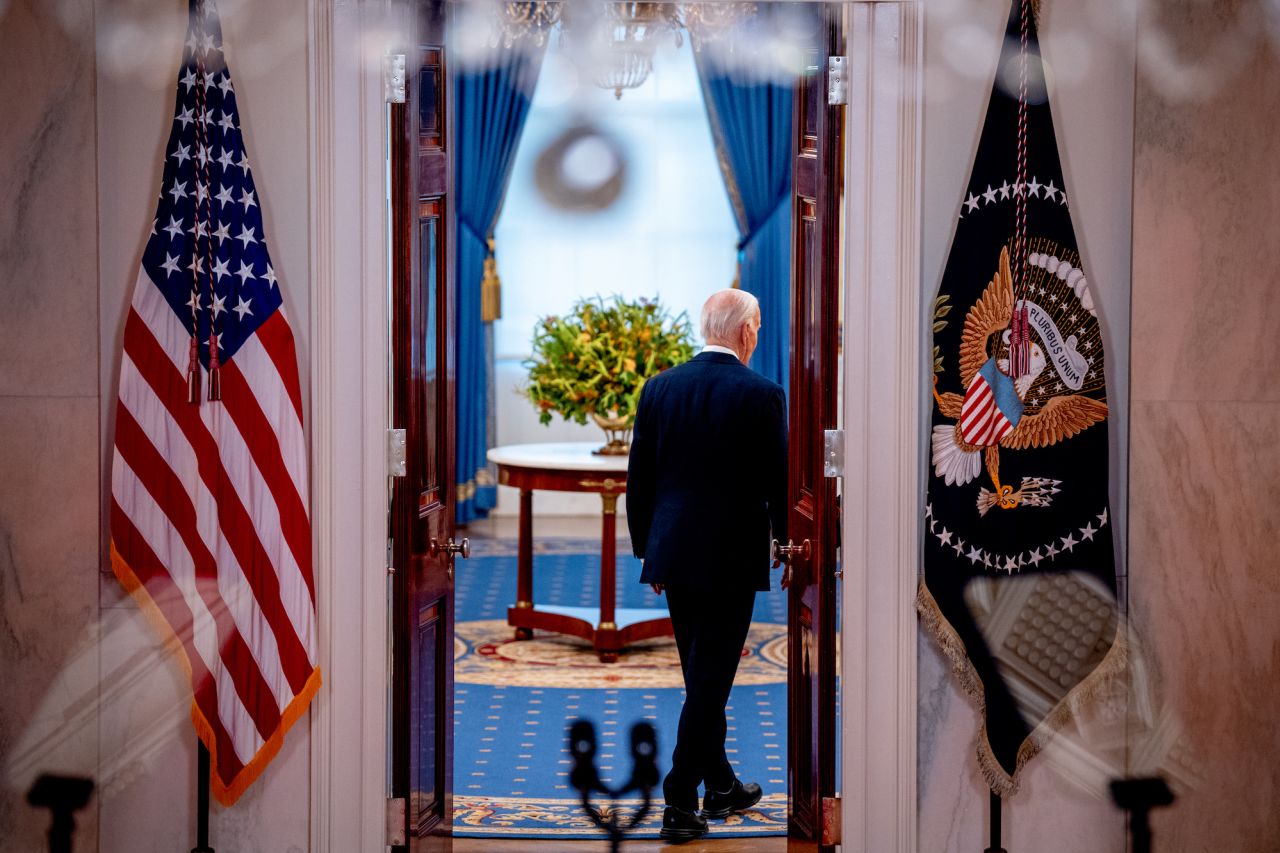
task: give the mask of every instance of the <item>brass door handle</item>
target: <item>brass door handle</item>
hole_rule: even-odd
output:
[[[812,556],[812,545],[809,539],[804,540],[798,545],[794,544],[793,540],[789,540],[787,545],[782,545],[775,539],[772,543],[772,557],[780,562],[791,563],[797,556],[807,562]]]
[[[442,553],[451,559],[456,555],[460,555],[465,559],[469,558],[470,554],[470,546],[468,538],[464,538],[459,542],[455,542],[453,538],[448,539],[445,543],[440,543],[439,540],[433,538],[430,543],[430,552],[431,556],[436,556]]]
[[[464,538],[459,542],[455,542],[453,538],[449,538],[445,543],[440,543],[437,539],[431,538],[429,548],[429,552],[432,557],[442,554],[446,557],[445,565],[448,579],[452,583],[454,574],[454,561],[455,555],[460,555],[465,559],[469,558],[470,554],[469,538]]]

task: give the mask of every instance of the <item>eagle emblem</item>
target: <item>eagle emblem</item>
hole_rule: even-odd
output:
[[[932,463],[936,474],[949,486],[966,485],[980,476],[984,464],[994,490],[980,488],[976,506],[982,516],[994,508],[1009,510],[1021,506],[1048,506],[1063,485],[1060,480],[1024,475],[1017,490],[1000,479],[1001,450],[1014,451],[1053,446],[1106,419],[1108,408],[1104,398],[1089,393],[1104,390],[1101,338],[1092,297],[1076,257],[1043,240],[1035,240],[1026,261],[1023,281],[1015,295],[1008,246],[1001,249],[997,272],[965,317],[958,353],[959,376],[965,393],[938,390],[936,377],[933,396],[941,414],[956,423],[935,425],[932,432]],[[1025,328],[1020,369],[1011,370],[1011,341],[1017,338],[1019,322]]]

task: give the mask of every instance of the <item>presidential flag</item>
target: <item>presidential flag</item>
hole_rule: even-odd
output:
[[[212,755],[211,790],[220,802],[230,806],[259,775],[319,688],[308,496],[307,451],[294,338],[282,308],[280,285],[268,252],[261,205],[249,165],[230,72],[223,59],[220,26],[211,2],[193,3],[155,218],[143,255],[123,337],[111,486],[111,557],[116,575],[161,627],[190,676],[193,694],[191,713],[197,734]]]
[[[1115,639],[1115,620],[1092,590],[1093,581],[1114,593],[1115,565],[1108,502],[1108,445],[1104,350],[1096,303],[1079,254],[1043,76],[1030,0],[1013,0],[993,91],[933,314],[933,402],[929,438],[931,468],[925,506],[924,574],[917,599],[920,615],[984,717],[977,750],[981,770],[993,790],[1003,795],[1016,791],[1018,773],[1095,682],[1122,666],[1123,649]],[[1052,583],[1026,586],[1012,598],[993,604],[985,583],[967,591],[971,580],[1060,573]],[[1007,624],[992,624],[992,614],[1009,614]],[[999,637],[999,648],[990,648],[983,637]]]

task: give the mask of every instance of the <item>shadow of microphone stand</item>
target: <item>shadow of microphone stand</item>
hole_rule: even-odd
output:
[[[611,788],[603,784],[595,766],[596,739],[594,726],[587,720],[577,720],[570,729],[569,749],[575,763],[569,781],[581,793],[582,806],[594,824],[608,833],[611,853],[617,853],[624,836],[641,822],[651,809],[652,790],[658,783],[656,734],[652,726],[644,722],[636,723],[631,730],[632,774],[627,783],[619,788]],[[598,793],[615,800],[632,790],[639,792],[643,803],[624,825],[619,820],[617,810],[610,808],[606,819],[591,802],[592,795]]]
[[[35,808],[48,808],[53,815],[48,833],[50,853],[71,853],[75,825],[74,814],[87,804],[94,789],[93,781],[86,778],[43,775],[37,779],[27,795],[27,802]]]

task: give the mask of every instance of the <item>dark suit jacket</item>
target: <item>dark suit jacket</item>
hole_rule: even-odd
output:
[[[770,539],[786,542],[787,496],[787,408],[783,389],[727,354],[705,351],[689,361],[649,379],[642,389],[633,430],[626,495],[627,518],[635,555],[645,560],[641,581],[712,590],[724,584],[748,584],[755,590],[769,590]]]

